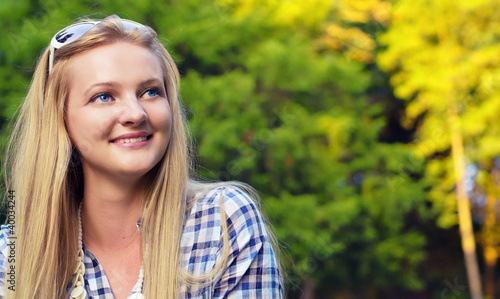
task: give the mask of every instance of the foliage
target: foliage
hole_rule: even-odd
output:
[[[417,265],[423,258],[424,237],[414,229],[406,227],[405,216],[421,204],[424,197],[423,184],[418,179],[424,165],[422,161],[412,156],[404,145],[379,143],[379,134],[384,125],[383,108],[363,95],[370,84],[370,74],[363,70],[364,66],[344,53],[326,49],[322,41],[328,14],[307,17],[308,5],[303,3],[304,9],[285,18],[282,9],[290,9],[301,2],[266,2],[225,2],[211,14],[218,26],[207,29],[207,7],[192,9],[190,18],[171,22],[183,24],[182,32],[170,26],[172,32],[166,34],[181,57],[188,57],[197,64],[179,61],[185,76],[182,88],[183,98],[193,112],[191,120],[198,144],[202,176],[212,179],[236,179],[248,182],[262,192],[265,208],[276,228],[277,235],[287,248],[291,261],[285,260],[289,272],[300,278],[335,288],[350,288],[361,295],[360,284],[369,289],[399,286],[418,289],[422,284],[417,275]]]
[[[416,151],[421,156],[432,158],[427,169],[427,177],[434,179],[433,190],[429,193],[441,213],[440,223],[445,226],[456,224],[454,197],[451,192],[454,188],[453,173],[449,152],[450,146],[450,124],[447,117],[450,107],[456,107],[460,116],[459,125],[464,136],[469,163],[480,163],[482,167],[490,168],[493,159],[500,154],[497,114],[500,110],[499,92],[500,68],[500,59],[497,54],[500,50],[500,12],[497,8],[499,1],[435,1],[398,1],[398,5],[394,10],[394,21],[390,30],[380,40],[388,46],[386,51],[379,56],[379,63],[385,70],[396,70],[391,79],[398,97],[410,100],[406,109],[405,123],[410,127],[425,114],[425,120],[421,121],[418,134],[415,141]],[[402,38],[409,42],[401,42]]]
[[[409,126],[419,126],[414,143],[416,152],[429,160],[425,175],[433,184],[428,194],[440,216],[438,223],[445,228],[454,225],[460,220],[461,228],[469,226],[467,218],[468,208],[460,208],[457,214],[456,193],[461,191],[460,183],[464,184],[472,201],[475,221],[481,225],[479,237],[483,250],[485,265],[485,295],[495,297],[495,272],[498,256],[500,228],[498,214],[498,157],[500,153],[498,132],[499,128],[496,116],[500,108],[498,81],[500,73],[500,59],[497,54],[500,49],[500,13],[497,0],[472,1],[468,0],[456,1],[447,0],[437,2],[400,0],[393,12],[393,25],[379,40],[388,47],[378,58],[379,65],[387,71],[393,71],[391,82],[398,97],[408,100],[404,122]],[[458,183],[455,179],[458,163],[464,160],[467,164],[465,178]],[[473,275],[474,262],[468,259],[469,280],[473,281],[478,275]],[[462,239],[470,238],[472,232],[462,232]],[[464,143],[465,155],[457,153]],[[459,203],[468,203],[459,199]]]

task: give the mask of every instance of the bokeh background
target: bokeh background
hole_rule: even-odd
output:
[[[0,0],[0,143],[4,149],[11,128],[9,124],[27,91],[37,58],[57,31],[83,16],[100,18],[113,14],[147,24],[157,31],[160,39],[173,55],[182,75],[181,93],[188,115],[200,177],[211,180],[239,180],[253,185],[261,193],[263,210],[270,220],[281,247],[281,260],[287,273],[288,298],[478,298],[480,291],[487,298],[498,296],[499,274],[497,263],[500,241],[499,213],[500,169],[500,0],[106,0]]]

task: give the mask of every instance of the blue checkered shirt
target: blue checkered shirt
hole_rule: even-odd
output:
[[[195,275],[200,275],[210,271],[222,258],[223,239],[222,234],[222,220],[220,212],[220,192],[223,192],[224,210],[228,227],[230,252],[226,267],[223,272],[212,284],[202,287],[181,287],[180,298],[281,298],[283,290],[281,277],[275,256],[258,209],[252,201],[240,190],[232,188],[218,188],[209,192],[195,204],[186,215],[186,220],[181,242],[180,258],[182,268]],[[85,285],[89,298],[114,298],[103,268],[93,254],[84,247]],[[9,230],[7,226],[2,225],[0,232],[0,298],[5,289],[5,282],[8,251],[8,241]],[[131,292],[129,297],[135,292],[137,284]]]

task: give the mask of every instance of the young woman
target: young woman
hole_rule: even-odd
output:
[[[12,298],[276,298],[282,297],[282,281],[270,238],[256,204],[249,198],[256,198],[250,190],[240,183],[206,184],[190,179],[190,164],[182,109],[178,99],[179,75],[170,55],[156,39],[156,33],[149,27],[112,16],[100,21],[87,20],[68,27],[56,34],[38,63],[29,92],[21,107],[7,155],[8,186],[12,196],[9,201],[9,221],[0,232],[0,293]]]

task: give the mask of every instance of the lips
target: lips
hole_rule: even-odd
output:
[[[114,143],[122,143],[120,144],[134,143],[146,141],[152,137],[152,135],[147,132],[139,132],[135,133],[130,133],[121,135],[116,138],[113,139],[109,142]]]
[[[131,143],[144,141],[148,139],[148,137],[138,137],[136,138],[132,138],[118,139],[111,142],[115,143]]]

